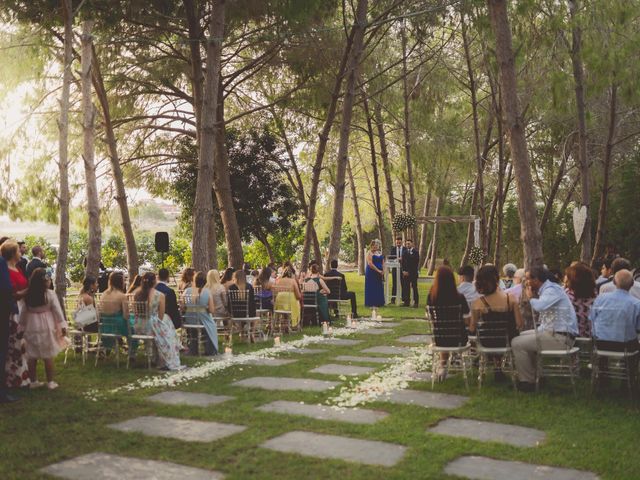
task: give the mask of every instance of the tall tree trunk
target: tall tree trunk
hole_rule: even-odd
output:
[[[264,246],[266,250],[269,257],[271,263],[276,263],[276,258],[272,248],[268,240],[267,236],[260,234],[258,237],[258,239]]]
[[[380,189],[378,173],[376,150],[375,149],[375,138],[372,121],[371,114],[368,103],[367,95],[363,88],[363,105],[365,112],[367,124],[367,133],[369,140],[370,146],[372,173],[374,185],[373,191],[374,197],[374,207],[376,215],[376,222],[378,230],[378,234],[384,251],[385,242],[384,233],[384,225],[382,213]]]
[[[94,88],[101,107],[103,116],[105,133],[112,173],[116,188],[116,195],[115,199],[118,205],[121,218],[121,223],[125,240],[127,256],[127,265],[129,273],[129,282],[133,281],[134,276],[138,273],[139,265],[137,249],[136,243],[132,226],[125,187],[123,174],[118,153],[117,142],[112,123],[108,98],[95,49],[93,47],[93,64],[92,68]]]
[[[406,163],[408,186],[409,195],[408,204],[408,214],[415,216],[416,201],[415,196],[414,186],[413,167],[411,155],[411,140],[409,103],[410,97],[408,86],[407,55],[406,21],[403,20],[403,24],[401,28],[401,40],[403,57],[402,58],[403,84],[404,122],[403,126],[405,159]],[[417,230],[415,225],[411,230],[412,241],[417,242]]]
[[[473,126],[474,142],[476,157],[476,189],[478,193],[475,197],[477,211],[472,213],[478,214],[480,218],[480,245],[484,252],[488,252],[489,245],[487,235],[487,217],[486,213],[483,176],[484,166],[483,154],[481,150],[478,111],[477,88],[472,62],[465,18],[465,14],[461,14],[461,27],[465,57],[467,68],[471,101]]]
[[[439,230],[440,226],[438,222],[434,223],[433,235],[431,243],[431,248],[429,266],[427,275],[432,276],[435,270],[435,266],[437,258],[437,249]],[[438,216],[440,212],[442,204],[442,196],[437,196],[436,198],[435,215]]]
[[[615,144],[617,117],[617,85],[613,82],[610,88],[609,120],[607,140],[605,147],[603,167],[603,180],[598,213],[598,221],[595,242],[591,264],[593,265],[602,252],[604,239],[606,230],[606,219],[608,203],[608,197],[610,189],[610,175],[613,156],[613,149]]]
[[[386,189],[388,200],[388,209],[390,225],[393,223],[393,219],[396,213],[395,202],[389,157],[382,114],[382,108],[380,102],[376,101],[374,109],[374,116],[380,144],[380,156],[382,160]]]
[[[214,182],[214,172],[216,161],[216,131],[219,105],[218,100],[221,87],[221,60],[224,31],[225,0],[213,0],[211,19],[209,26],[209,37],[207,45],[207,65],[201,113],[198,159],[198,173],[196,181],[196,191],[193,212],[192,260],[194,268],[198,271],[207,271],[213,267],[209,244],[211,228],[210,224],[213,218],[213,205],[211,193]],[[219,197],[218,204],[223,205]],[[190,9],[187,9],[188,19]],[[194,73],[194,80],[198,74]]]
[[[364,275],[364,242],[362,225],[359,205],[355,183],[351,165],[351,161],[347,160],[347,165],[350,187],[355,220],[356,220],[356,234],[358,250],[357,257],[356,258],[358,266],[358,272],[360,275]]]
[[[509,164],[509,170],[506,174],[507,160],[504,151],[504,138],[502,128],[502,123],[501,116],[498,114],[498,147],[499,169],[499,178],[496,193],[499,197],[497,198],[496,215],[495,238],[493,262],[498,268],[501,264],[502,238],[504,218],[503,219],[504,206],[509,186],[509,179],[512,173],[512,164]],[[505,182],[505,173],[507,177]]]
[[[427,237],[428,227],[428,223],[424,222],[421,226],[421,230],[419,248],[419,254],[420,258],[424,261],[427,257],[428,238]],[[427,193],[425,199],[422,216],[424,217],[429,215],[429,213],[431,206],[432,190],[430,185],[427,189]]]
[[[63,75],[60,102],[60,116],[58,124],[59,132],[59,157],[58,161],[59,177],[59,204],[60,212],[59,235],[59,247],[57,252],[55,286],[56,292],[61,305],[64,306],[64,299],[66,295],[66,276],[69,242],[69,229],[70,219],[69,208],[70,198],[68,174],[68,122],[70,91],[72,76],[71,72],[73,57],[73,33],[72,29],[73,17],[71,0],[62,0],[63,11],[64,33]]]
[[[228,265],[237,269],[241,268],[243,264],[243,254],[242,241],[233,203],[233,197],[230,182],[230,175],[226,145],[226,131],[224,115],[224,100],[221,76],[218,92],[217,119],[214,132],[215,142],[215,170],[214,183],[216,196],[224,231],[228,255]]]
[[[575,88],[576,104],[578,127],[578,151],[581,180],[581,203],[587,210],[586,218],[581,243],[581,261],[587,263],[591,261],[592,255],[591,228],[590,187],[590,167],[587,152],[587,141],[586,112],[584,85],[584,73],[581,55],[581,29],[578,23],[577,14],[579,0],[568,0],[569,10],[572,22],[572,42],[571,55]]]
[[[83,30],[81,38],[82,51],[81,58],[82,103],[83,119],[83,153],[88,211],[89,242],[85,274],[98,277],[101,255],[101,236],[100,211],[97,187],[94,145],[95,136],[94,131],[95,110],[92,100],[92,30],[93,22],[86,19],[83,23]]]
[[[542,217],[540,221],[540,229],[543,234],[546,227],[553,214],[553,207],[559,190],[563,180],[566,176],[566,167],[568,159],[570,155],[570,150],[565,147],[562,153],[562,159],[555,179],[550,191],[549,196],[546,202]]]
[[[502,101],[514,168],[518,198],[518,207],[523,245],[525,267],[541,266],[543,263],[542,238],[537,219],[535,196],[527,147],[524,122],[520,114],[517,93],[517,86],[514,51],[512,46],[511,31],[507,11],[507,0],[487,0],[492,26],[496,40],[496,55],[499,67]]]
[[[301,264],[303,270],[306,270],[309,262],[309,254],[313,237],[313,230],[315,218],[320,178],[325,153],[331,129],[335,119],[337,109],[337,105],[350,54],[352,47],[356,29],[356,26],[353,26],[347,39],[340,66],[338,70],[333,88],[331,100],[327,112],[327,116],[319,136],[319,141],[315,159],[312,171],[311,188],[309,196],[309,202],[302,257]],[[317,259],[320,261],[322,257]]]
[[[329,264],[332,259],[338,259],[342,229],[346,170],[348,159],[348,151],[351,128],[351,121],[355,96],[355,87],[363,46],[364,35],[366,27],[368,0],[358,0],[354,28],[353,46],[349,55],[347,79],[345,86],[345,93],[342,108],[342,114],[339,143],[337,157],[335,192],[332,216],[332,225],[329,244],[329,253],[326,268],[329,269]]]
[[[191,74],[191,80],[194,114],[196,121],[196,132],[198,141],[200,140],[202,119],[204,77],[203,70],[203,64],[200,47],[200,41],[202,40],[203,34],[200,24],[200,15],[198,9],[194,0],[183,0],[183,4],[185,8],[185,13],[189,38],[189,42]]]

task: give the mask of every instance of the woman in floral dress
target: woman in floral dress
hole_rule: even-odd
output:
[[[565,290],[570,299],[575,310],[578,323],[579,336],[591,338],[591,323],[589,319],[589,314],[596,295],[595,277],[590,267],[583,263],[579,262],[574,262],[565,270],[566,279],[565,286]]]
[[[170,318],[165,313],[165,296],[155,289],[156,282],[156,275],[151,272],[147,272],[142,276],[141,286],[137,289],[134,297],[136,301],[146,301],[149,309],[149,321],[151,332],[144,332],[154,335],[159,355],[164,365],[161,368],[165,370],[180,370],[184,368],[180,363],[180,359],[179,354],[181,346],[173,324]]]
[[[18,313],[13,313],[10,318],[9,344],[5,369],[6,373],[6,386],[10,388],[27,387],[30,383],[28,369],[26,358],[26,348],[23,338],[24,332],[19,323]],[[28,283],[26,278],[17,266],[17,264],[21,257],[19,246],[14,240],[7,240],[1,246],[0,251],[8,266],[10,279],[14,294],[18,298],[22,298],[26,292]]]

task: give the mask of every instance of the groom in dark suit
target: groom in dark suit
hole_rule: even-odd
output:
[[[168,284],[170,277],[170,272],[165,268],[161,268],[158,273],[158,281],[155,287],[155,289],[165,295],[165,311],[172,321],[176,329],[181,328],[182,324],[182,319],[175,292]]]
[[[389,255],[391,257],[396,257],[400,262],[404,253],[405,249],[402,244],[402,237],[396,237],[395,241],[395,245],[390,248]],[[390,269],[390,273],[392,277],[392,281],[391,304],[395,304],[397,297],[397,275],[396,268]],[[404,292],[402,296],[404,297]],[[404,289],[404,285],[402,288]]]
[[[417,285],[419,265],[419,252],[413,247],[413,243],[411,239],[407,239],[405,243],[405,249],[403,254],[401,263],[402,271],[402,298],[404,306],[410,306],[410,289],[413,289],[413,307],[419,307],[419,298]]]

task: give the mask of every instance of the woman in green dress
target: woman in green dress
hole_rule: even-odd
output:
[[[327,295],[330,293],[330,290],[320,275],[320,270],[318,264],[313,264],[310,268],[310,273],[305,283],[305,290],[307,290],[309,284],[313,284],[316,286],[311,288],[316,291],[316,295],[318,308],[318,312],[320,317],[320,321],[330,323],[328,299]]]
[[[100,329],[101,333],[110,334],[117,334],[125,337],[129,337],[129,309],[127,296],[125,292],[125,282],[123,273],[119,272],[112,272],[109,277],[108,288],[101,296],[98,307],[100,312]],[[103,345],[108,349],[114,348],[114,339],[109,337],[104,337],[102,340]],[[130,349],[129,353],[132,357],[135,354],[133,346],[128,339]]]

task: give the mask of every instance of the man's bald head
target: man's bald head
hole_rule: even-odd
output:
[[[629,291],[632,286],[633,286],[634,282],[632,273],[628,269],[623,269],[616,272],[614,278],[614,282],[617,288],[624,290]]]

